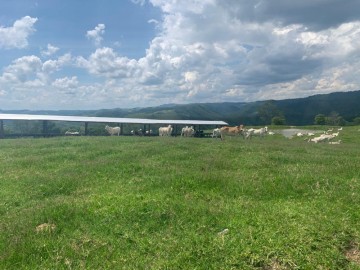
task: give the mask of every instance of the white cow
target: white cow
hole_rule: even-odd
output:
[[[187,126],[185,127],[183,127],[181,131],[181,136],[185,136],[185,134],[187,130],[189,127]]]
[[[191,127],[185,126],[187,127],[182,128],[181,135],[182,136],[186,137],[190,137],[194,135],[195,133],[195,131],[192,125]]]
[[[112,136],[117,134],[119,137],[120,133],[120,127],[111,127],[107,125],[106,124],[105,131],[106,129],[111,136]]]
[[[172,132],[173,129],[171,125],[170,125],[166,127],[160,127],[159,130],[159,136],[171,136]]]
[[[301,132],[299,132],[295,135],[298,137],[303,137],[305,134]]]
[[[246,131],[246,138],[250,138],[250,140],[252,136],[257,136],[264,137],[265,135],[268,131],[268,127],[266,125],[265,127],[257,129],[251,128]]]
[[[80,132],[75,132],[67,131],[66,130],[65,135],[70,136],[76,136],[80,135]]]
[[[213,138],[219,138],[221,135],[221,130],[218,128],[215,129],[214,128],[211,136]]]
[[[320,136],[316,137],[313,138],[308,140],[308,142],[312,142],[317,143],[322,142],[329,141],[335,137],[337,137],[331,134],[321,134]]]

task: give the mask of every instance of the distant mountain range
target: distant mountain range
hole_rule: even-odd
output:
[[[80,116],[117,117],[157,119],[169,119],[180,120],[184,119],[197,120],[222,120],[234,125],[241,123],[247,125],[268,124],[270,123],[263,123],[259,113],[259,109],[270,103],[285,117],[287,125],[306,125],[313,124],[316,115],[321,114],[328,115],[335,112],[347,121],[351,121],[356,117],[360,117],[360,90],[348,92],[337,92],[328,94],[316,95],[304,98],[279,100],[271,100],[252,102],[235,102],[213,103],[201,103],[180,105],[178,104],[170,104],[154,107],[125,109],[117,108],[113,109],[91,110],[32,111],[26,110],[0,110],[0,113],[33,114],[67,115]]]

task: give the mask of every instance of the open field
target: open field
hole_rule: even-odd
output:
[[[360,127],[345,127],[339,138],[343,143],[339,145],[306,143],[302,138],[287,139],[279,135],[247,140],[236,138],[221,141],[217,139],[141,137],[67,137],[40,139],[0,139],[0,269],[265,269],[360,269]]]

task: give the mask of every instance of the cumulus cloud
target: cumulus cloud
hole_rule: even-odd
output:
[[[135,3],[133,4],[138,4],[142,6],[145,5],[146,0],[131,0],[131,2]]]
[[[41,72],[42,63],[39,57],[32,55],[30,56],[25,56],[15,60],[11,65],[6,68],[2,76],[3,79],[6,78],[14,82],[24,82],[28,81],[35,76],[40,70]]]
[[[44,62],[37,56],[33,55],[28,56],[24,56],[13,61],[9,66],[5,67],[3,72],[0,78],[0,86],[5,86],[9,87],[14,86],[18,87],[22,85],[27,87],[34,86],[45,85],[49,83],[51,74],[62,69],[65,65],[71,65],[72,61],[72,58],[70,54],[66,54],[56,59],[48,60]]]
[[[208,92],[207,100],[224,98],[242,93],[239,97],[254,100],[258,98],[272,98],[274,86],[294,85],[298,87],[287,86],[287,96],[294,96],[301,88],[302,78],[312,79],[314,87],[318,78],[313,75],[323,76],[320,70],[328,65],[330,69],[336,62],[340,62],[359,51],[359,36],[360,26],[357,21],[350,21],[360,17],[355,11],[359,1],[349,1],[347,9],[341,8],[343,1],[332,1],[332,8],[324,1],[304,1],[293,3],[278,0],[271,3],[264,1],[253,2],[244,0],[222,1],[209,0],[203,1],[180,1],[150,0],[152,4],[160,8],[165,13],[162,24],[161,34],[153,40],[140,66],[144,70],[156,74],[165,87],[167,82],[177,82],[177,87],[172,87],[176,96],[187,92],[186,97],[204,98]],[[326,14],[327,10],[331,11],[338,6],[341,14],[324,21],[319,14]],[[192,84],[189,70],[196,71],[198,75]],[[312,8],[312,13],[307,12]]]
[[[155,24],[157,34],[151,41],[142,58],[133,59],[121,53],[121,47],[105,47],[101,45],[105,29],[105,24],[99,24],[92,30],[88,31],[86,36],[93,41],[97,47],[92,53],[73,57],[69,54],[43,62],[34,56],[16,61],[6,68],[0,78],[0,88],[5,89],[1,82],[18,81],[37,83],[42,83],[55,91],[65,92],[62,86],[66,86],[85,105],[87,98],[97,100],[105,106],[143,106],[172,103],[234,101],[248,101],[302,97],[316,94],[360,89],[360,13],[356,12],[360,7],[360,2],[356,0],[349,0],[345,3],[341,0],[308,0],[298,1],[278,0],[270,1],[226,0],[149,0],[148,2],[163,12],[161,19],[148,21]],[[80,69],[87,71],[91,76],[91,83],[83,82],[84,77],[67,74],[54,78],[64,66],[74,64]],[[53,56],[55,46],[49,44],[45,56]],[[146,1],[132,0],[136,4],[143,5]]]
[[[76,88],[79,84],[78,79],[76,76],[74,76],[70,78],[69,77],[65,77],[56,79],[52,84],[54,86],[61,89],[67,89],[67,90]]]
[[[61,56],[56,59],[53,59],[45,61],[42,66],[42,71],[49,74],[59,70],[63,67],[72,63],[72,57],[70,53],[68,53]]]
[[[137,64],[137,61],[126,57],[122,57],[117,54],[112,48],[104,47],[98,49],[93,53],[86,59],[82,57],[78,57],[77,61],[77,65],[88,70],[91,74],[99,76],[103,76],[109,78],[121,78],[130,77],[135,68]]]
[[[163,13],[163,20],[155,23],[160,32],[151,42],[143,58],[133,59],[118,54],[114,49],[105,47],[99,48],[88,57],[77,57],[78,66],[85,69],[91,74],[104,78],[109,90],[119,95],[129,88],[127,99],[139,102],[138,96],[151,102],[198,102],[235,100],[253,101],[260,99],[293,97],[340,90],[353,90],[360,85],[355,72],[356,61],[347,62],[352,55],[359,55],[360,26],[358,14],[352,11],[358,7],[358,1],[349,1],[348,6],[352,10],[341,8],[342,1],[332,0],[332,8],[323,1],[312,1],[290,2],[282,0],[275,0],[271,5],[266,1],[231,0],[227,1],[213,0],[149,0],[151,4],[161,9]],[[317,15],[332,11],[337,6],[341,12],[334,17],[325,20]],[[345,62],[348,66],[336,78],[329,75]],[[115,85],[125,85],[120,88]]]
[[[86,37],[91,40],[93,41],[96,46],[100,46],[103,39],[102,35],[105,33],[105,25],[103,24],[99,24],[92,30],[87,31]]]
[[[47,57],[52,55],[56,53],[59,49],[59,48],[50,44],[49,45],[48,43],[47,48],[46,50],[42,50],[41,53],[43,56],[47,56]]]
[[[359,13],[357,12],[360,8],[360,2],[356,0],[350,0],[345,2],[340,0],[306,0],[298,1],[276,0],[269,1],[265,0],[252,1],[242,0],[230,0],[228,1],[217,1],[219,5],[232,12],[230,14],[239,20],[246,22],[252,22],[259,23],[274,22],[279,25],[286,26],[286,25],[299,24],[303,25],[309,29],[317,31],[339,26],[340,25],[352,21],[356,21],[360,19]]]
[[[35,31],[34,25],[38,18],[33,18],[29,16],[24,17],[15,21],[13,25],[14,26],[6,27],[0,25],[0,49],[3,48],[7,49],[16,48],[20,49],[28,46],[28,39],[31,34]]]

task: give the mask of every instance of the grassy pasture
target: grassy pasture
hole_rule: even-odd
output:
[[[65,137],[42,139],[0,139],[0,269],[270,269],[360,269],[360,133],[357,127],[346,127],[339,136],[343,144],[337,145],[307,143],[301,138],[287,139],[279,135],[247,140],[236,138],[221,141],[217,139],[141,137]]]

